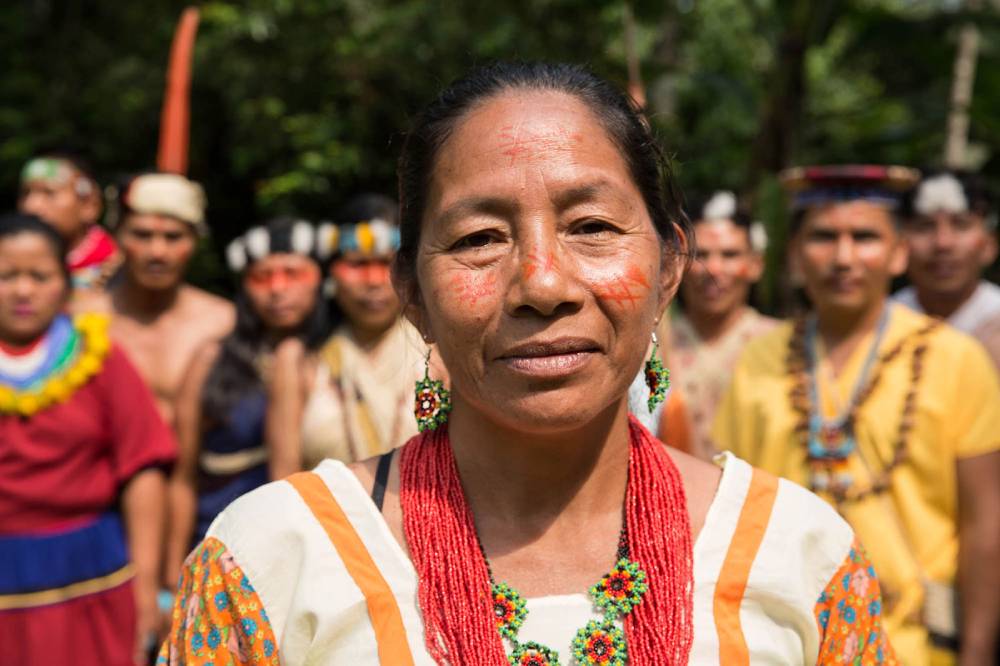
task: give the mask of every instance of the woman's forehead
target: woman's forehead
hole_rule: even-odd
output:
[[[431,203],[445,204],[454,198],[473,194],[486,195],[530,186],[532,181],[543,181],[548,189],[577,189],[582,185],[600,182],[613,188],[636,190],[623,156],[599,120],[585,104],[575,97],[560,91],[507,91],[485,102],[469,112],[443,146],[437,158],[432,183]]]

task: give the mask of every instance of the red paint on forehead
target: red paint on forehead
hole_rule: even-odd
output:
[[[577,132],[569,132],[562,127],[540,131],[520,126],[507,125],[500,129],[499,136],[501,140],[500,149],[501,154],[509,157],[512,166],[521,159],[532,159],[541,152],[554,149],[567,149],[573,144],[583,143],[583,136]]]

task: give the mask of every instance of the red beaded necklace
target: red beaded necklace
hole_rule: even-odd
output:
[[[418,578],[418,601],[424,619],[426,648],[438,664],[456,666],[498,666],[508,663],[501,637],[497,630],[489,570],[479,546],[471,510],[462,489],[446,426],[417,437],[404,447],[401,454],[400,491],[404,531]],[[635,421],[631,419],[628,479],[624,509],[630,556],[647,574],[648,589],[641,604],[623,618],[631,666],[687,663],[692,641],[692,538],[681,477],[663,446]]]

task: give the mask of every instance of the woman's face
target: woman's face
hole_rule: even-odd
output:
[[[359,253],[348,253],[332,263],[331,274],[336,284],[335,300],[354,329],[366,336],[377,336],[389,329],[399,316],[400,302],[391,282],[390,271],[393,255],[370,256]]]
[[[243,282],[245,291],[253,308],[269,330],[288,331],[298,328],[317,305],[317,290],[320,278],[320,270],[315,262],[304,256],[291,253],[275,253],[252,263],[245,273]]]
[[[480,105],[460,122],[439,153],[432,177],[417,258],[418,301],[407,312],[419,327],[439,348],[457,397],[498,424],[541,432],[570,429],[623,399],[644,358],[654,325],[675,290],[682,265],[668,258],[623,158],[596,118],[577,98],[556,92],[517,91],[505,93]]]
[[[27,232],[0,238],[0,340],[15,345],[28,344],[44,333],[65,304],[68,287],[59,259],[53,251],[52,247],[40,234]]]

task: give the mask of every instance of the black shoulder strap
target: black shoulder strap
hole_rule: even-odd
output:
[[[392,450],[380,456],[377,467],[374,484],[371,495],[372,500],[380,513],[382,511],[384,500],[392,458],[395,451]]]

